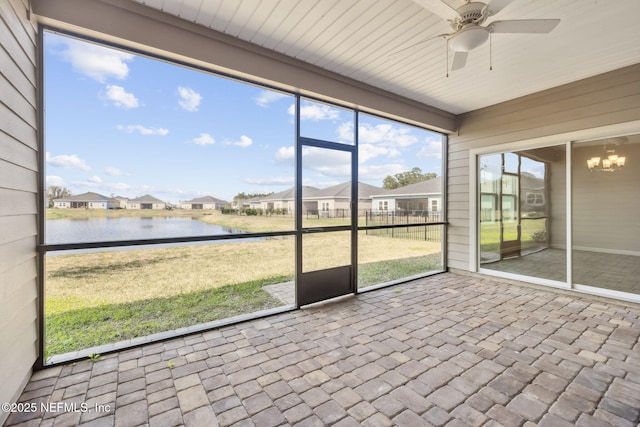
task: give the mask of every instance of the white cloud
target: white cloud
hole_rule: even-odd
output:
[[[231,145],[238,146],[244,148],[251,146],[253,143],[252,139],[246,135],[242,135],[238,141],[226,141],[225,144],[227,145]]]
[[[130,109],[139,107],[139,101],[133,94],[126,92],[124,88],[120,86],[114,85],[106,85],[106,92],[104,95],[105,98],[110,101],[116,106],[120,108],[126,109]]]
[[[101,177],[97,176],[93,176],[89,178],[88,177],[87,181],[92,184],[98,184],[96,185],[102,184],[103,181]]]
[[[380,180],[384,179],[387,175],[392,175],[406,171],[406,167],[403,164],[395,163],[394,164],[376,165],[359,166],[359,175],[360,179],[369,180]]]
[[[192,112],[198,111],[200,105],[202,100],[202,96],[197,92],[190,88],[180,86],[178,89],[178,93],[180,98],[178,103],[184,110]]]
[[[289,164],[293,164],[295,157],[295,152],[294,147],[290,146],[280,147],[277,151],[275,155],[275,159],[278,163]]]
[[[383,146],[365,143],[359,145],[358,160],[360,164],[364,163],[376,157],[383,156],[386,158],[395,158],[401,155],[400,151],[394,148],[385,147]]]
[[[305,147],[302,152],[303,164],[303,169],[319,172],[325,176],[336,177],[349,177],[351,172],[351,162],[349,153],[337,150],[330,150],[314,147]],[[281,147],[276,153],[275,158],[276,162],[283,164],[294,165],[295,151],[293,147]]]
[[[309,120],[313,121],[328,120],[335,120],[339,119],[340,111],[331,107],[327,105],[317,104],[310,104],[301,106],[300,116],[301,120]],[[288,112],[291,115],[295,115],[295,104],[293,104],[289,107]]]
[[[46,163],[52,166],[65,168],[66,169],[78,169],[82,170],[87,171],[91,169],[86,163],[85,161],[81,159],[75,154],[69,155],[62,155],[52,156],[48,151],[46,154]]]
[[[257,105],[263,107],[267,107],[272,103],[289,96],[281,93],[268,90],[260,91],[260,94],[254,99]]]
[[[411,129],[407,127],[397,127],[390,124],[379,124],[374,126],[365,123],[359,126],[358,133],[360,143],[378,144],[391,147],[406,147],[415,143],[419,142],[419,138],[411,133]]]
[[[128,133],[132,133],[137,132],[142,135],[156,135],[165,136],[170,132],[166,129],[162,128],[150,128],[140,125],[128,125],[126,126],[122,125],[118,125],[116,129],[124,131]]]
[[[72,64],[73,69],[78,72],[103,83],[109,78],[113,78],[123,80],[128,76],[129,70],[127,63],[133,60],[134,55],[116,50],[85,42],[69,39],[65,41],[66,49],[60,53],[64,59]]]
[[[46,186],[52,186],[65,187],[66,185],[64,180],[62,177],[53,175],[48,175],[50,176],[46,176]]]
[[[343,177],[348,178],[351,174],[351,157],[349,153],[336,150],[328,150],[315,147],[305,147],[302,152],[303,165],[304,169],[315,171],[319,172],[325,176],[334,177]]]
[[[417,154],[416,157],[421,158],[431,158],[442,159],[442,145],[441,141],[427,140],[425,146],[423,146]]]
[[[243,181],[248,184],[267,185],[294,185],[294,177],[273,177],[271,178],[247,178]]]
[[[126,174],[121,170],[117,168],[113,167],[107,167],[104,169],[104,173],[110,176],[121,176]]]
[[[208,145],[212,145],[216,143],[215,139],[209,134],[207,133],[202,133],[197,137],[192,139],[192,142],[196,144],[205,146]]]

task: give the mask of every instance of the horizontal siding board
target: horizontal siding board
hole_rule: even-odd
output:
[[[21,117],[15,114],[8,106],[4,104],[5,100],[0,100],[0,129],[17,140],[24,141],[25,144],[30,145],[37,142],[37,136],[35,124],[30,124]]]
[[[35,322],[37,313],[36,306],[37,292],[35,287],[28,286],[24,286],[24,288],[12,293],[8,295],[8,300],[0,301],[0,309],[4,314],[0,320],[0,342],[15,342],[15,331],[22,329],[31,323]]]
[[[636,96],[633,108],[620,110],[615,107],[619,107],[619,102],[615,101],[610,101],[606,105],[590,106],[590,115],[573,118],[567,117],[564,121],[552,123],[545,123],[538,127],[519,130],[515,130],[509,133],[499,133],[491,137],[476,140],[465,144],[465,149],[476,149],[494,145],[562,134],[575,131],[637,120],[640,116],[640,97]],[[611,111],[607,111],[607,108],[615,108]]]
[[[640,71],[640,64],[613,71],[604,74],[543,91],[530,95],[464,114],[459,117],[459,123],[464,123],[471,119],[480,123],[476,129],[479,130],[494,127],[497,122],[511,115],[527,114],[530,108],[538,106],[550,106],[556,103],[571,99],[579,102],[579,96],[589,96],[594,93],[624,85],[637,82]],[[461,134],[465,133],[460,129]]]
[[[11,104],[9,108],[20,118],[34,128],[36,127],[37,114],[34,105],[30,104],[22,93],[21,93],[6,79],[1,75],[2,69],[0,67],[0,91],[6,98],[11,100]],[[35,89],[32,88],[28,91],[35,93]]]
[[[18,264],[4,272],[2,276],[3,277],[4,285],[0,287],[0,301],[7,301],[8,296],[20,290],[24,287],[27,288],[33,285],[34,291],[36,288],[35,284],[36,282],[37,270],[36,265],[31,258],[19,264]]]
[[[0,395],[0,402],[15,401],[31,373],[32,367],[37,357],[37,260],[36,245],[37,225],[36,221],[38,178],[37,102],[36,31],[34,23],[27,19],[28,4],[27,0],[1,0],[0,5],[0,267],[0,344]],[[6,418],[6,414],[0,414],[0,425]]]
[[[33,148],[22,143],[21,141],[17,141],[7,134],[1,131],[0,132],[0,147],[2,147],[2,158],[6,161],[33,171],[37,171],[38,164],[37,151]]]
[[[33,171],[6,161],[0,160],[0,188],[12,189],[22,191],[37,192],[37,173]]]
[[[3,74],[0,78],[4,78],[11,86],[15,87],[17,91],[26,96],[27,101],[35,108],[36,104],[35,91],[35,79],[36,81],[35,69],[30,73],[25,73],[24,70],[20,70],[16,64],[11,58],[8,52],[2,47],[0,47],[0,74]]]
[[[495,137],[497,129],[500,135],[512,133],[517,131],[538,129],[540,123],[555,124],[571,121],[581,118],[591,118],[605,111],[621,111],[631,108],[638,107],[637,99],[640,94],[640,82],[633,82],[625,85],[620,85],[559,101],[535,105],[530,105],[528,109],[524,111],[505,110],[492,120],[486,117],[469,115],[467,120],[463,121],[460,130],[461,135],[465,135],[465,128],[471,128],[473,132],[455,139],[456,144],[477,140],[482,140]],[[568,128],[566,131],[576,130]]]
[[[459,168],[468,169],[469,167],[468,151],[465,151],[468,157],[455,160],[451,160],[448,162],[448,166],[449,170],[451,170]]]
[[[448,182],[450,190],[454,190],[457,186],[462,185],[468,185],[469,182],[468,171],[464,174],[453,175],[449,175],[448,180]],[[456,186],[454,187],[451,186]]]
[[[28,236],[19,240],[16,240],[6,244],[0,245],[0,275],[4,275],[6,271],[28,260],[36,261],[36,238],[32,236]]]
[[[37,195],[33,192],[20,191],[5,189],[0,187],[0,200],[3,200],[0,204],[0,216],[25,215],[36,215],[37,211]]]
[[[0,354],[0,360],[1,366],[11,366],[11,369],[5,369],[6,373],[3,377],[2,389],[0,394],[5,402],[16,402],[23,388],[31,375],[34,360],[24,355],[36,352],[36,342],[31,339],[31,335],[35,335],[35,331],[24,330],[29,334],[19,336],[19,341],[11,344],[15,351],[4,354]],[[2,419],[0,414],[0,421]]]
[[[0,216],[0,230],[5,230],[0,236],[0,245],[14,241],[29,236],[36,236],[37,230],[36,218],[34,216],[21,215],[17,216]]]
[[[19,45],[23,47],[22,51],[30,60],[33,67],[36,63],[36,53],[32,46],[35,46],[37,37],[35,27],[31,22],[27,20],[28,6],[23,2],[19,0],[10,0],[6,2],[0,2],[0,15],[6,24],[12,31],[12,37]]]
[[[15,25],[17,24],[10,19],[7,19],[2,9],[11,9],[5,2],[0,2],[1,7],[0,12],[0,25],[2,29],[0,32],[0,44],[9,54],[18,67],[23,70],[29,70],[26,72],[34,72],[36,61],[36,52],[32,44],[23,39],[19,41],[14,38],[16,32],[20,37],[25,35],[24,27]],[[25,44],[21,44],[21,42],[25,41]],[[32,48],[29,50],[29,45]]]

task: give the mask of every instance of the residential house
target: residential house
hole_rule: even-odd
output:
[[[126,209],[141,209],[145,210],[148,209],[159,210],[167,208],[167,204],[164,202],[150,195],[146,195],[133,199],[131,199],[126,202]]]
[[[384,190],[371,195],[371,210],[374,212],[396,212],[400,211],[409,212],[415,211],[426,212],[440,212],[442,209],[442,177],[438,177],[390,190]]]
[[[114,198],[109,197],[93,192],[87,192],[81,194],[64,197],[53,200],[53,207],[60,209],[112,209],[120,206],[120,201]]]
[[[221,209],[225,207],[230,205],[230,202],[225,201],[211,196],[203,196],[186,201],[180,202],[178,206],[180,209],[195,210],[212,210]]]

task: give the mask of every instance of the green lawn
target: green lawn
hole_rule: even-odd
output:
[[[294,280],[295,238],[279,237],[259,241],[231,242],[140,249],[135,247],[122,250],[69,254],[58,252],[48,254],[45,261],[46,275],[46,350],[49,355],[58,354],[249,313],[282,305],[262,288],[267,285]],[[368,235],[359,231],[359,286],[363,287],[425,272],[440,269],[440,243]],[[343,265],[349,263],[348,240],[343,232],[304,235],[305,252],[317,255],[305,258],[304,267],[309,270],[321,268],[325,265]],[[284,227],[285,218],[230,216],[215,213],[202,219],[228,219],[228,226],[247,227],[254,230]]]

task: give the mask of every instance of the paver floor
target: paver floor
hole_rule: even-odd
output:
[[[12,413],[5,425],[184,426],[422,426],[636,426],[640,420],[640,306],[588,297],[448,273],[389,288],[373,291],[329,304],[283,314],[121,352],[37,372],[27,386],[19,402],[49,405],[35,412]]]

